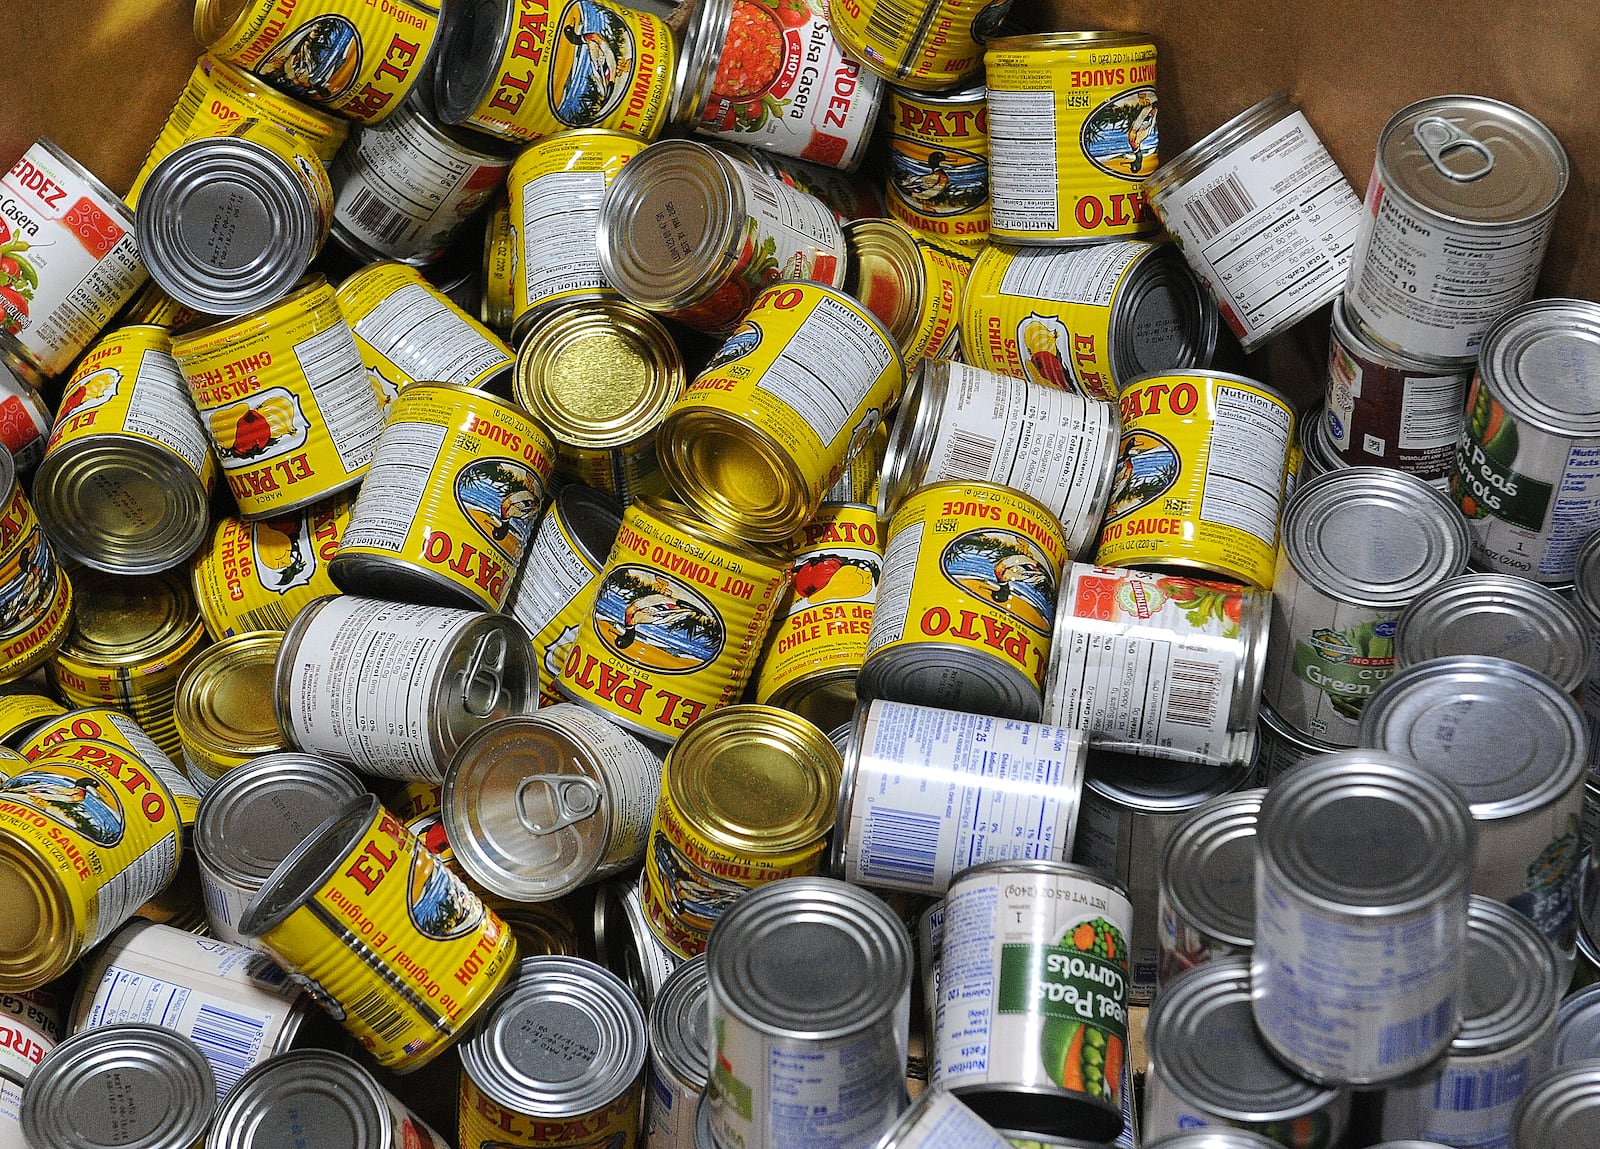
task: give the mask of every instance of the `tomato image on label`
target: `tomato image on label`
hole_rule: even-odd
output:
[[[58,579],[56,562],[45,535],[36,525],[24,541],[0,568],[0,637],[7,636],[37,624],[45,606],[56,596]]]
[[[92,372],[84,377],[63,397],[55,419],[58,426],[71,414],[100,406],[115,396],[121,381],[121,372],[113,367],[106,367]]]
[[[1056,317],[1034,313],[1025,317],[1017,326],[1017,344],[1027,350],[1024,368],[1030,378],[1039,383],[1060,389],[1072,389],[1073,382],[1061,354],[1061,348],[1070,342],[1070,335],[1063,323]]]
[[[1107,521],[1127,514],[1158,499],[1178,478],[1180,467],[1179,457],[1174,447],[1160,436],[1144,431],[1132,431],[1123,435],[1106,516]]]
[[[986,529],[966,532],[947,544],[940,557],[940,568],[946,578],[969,594],[989,600],[1007,614],[1039,633],[1050,634],[1057,588],[1049,560],[1029,538],[1013,532]]]
[[[1122,179],[1141,180],[1155,169],[1158,145],[1156,93],[1154,87],[1142,87],[1120,93],[1093,110],[1085,119],[1080,134],[1080,143],[1083,153],[1095,167],[1105,173]]]
[[[408,881],[407,898],[408,913],[414,925],[424,936],[441,941],[460,937],[478,927],[485,912],[482,904],[429,850],[417,850],[413,855]]]
[[[587,127],[601,122],[622,100],[631,84],[635,54],[632,34],[622,16],[590,0],[574,0],[564,10],[558,22],[559,31],[552,42],[555,54],[549,74],[550,104],[559,120],[570,127]]]
[[[14,235],[7,223],[0,219],[0,304],[4,309],[3,327],[8,333],[15,334],[28,326],[29,310],[39,283],[37,271],[25,253],[30,250],[31,244],[25,239]]]
[[[351,21],[340,15],[323,15],[313,19],[290,35],[255,67],[255,74],[294,96],[315,103],[328,103],[340,97],[353,83],[360,69],[361,45],[358,31]]]
[[[835,601],[860,601],[874,599],[880,572],[879,563],[871,559],[823,553],[807,556],[795,567],[794,578],[795,609],[800,609],[802,599],[808,604]]]
[[[769,115],[780,118],[786,115],[791,100],[773,95],[772,90],[789,71],[790,54],[797,54],[798,36],[792,44],[786,30],[803,26],[812,18],[807,0],[735,0],[719,65],[712,84],[712,97],[701,120],[722,130],[754,131],[762,127]]]
[[[537,473],[523,464],[507,459],[482,459],[469,464],[460,471],[455,482],[455,497],[462,512],[501,553],[514,562],[520,559],[532,535],[536,516],[543,503],[543,485]]]
[[[620,566],[600,583],[594,609],[595,630],[607,647],[622,658],[646,668],[673,673],[689,673],[711,664],[722,651],[726,635],[720,615],[699,595],[674,579],[645,567]]]
[[[317,556],[306,520],[303,516],[251,523],[251,546],[257,578],[264,589],[281,595],[310,583],[317,569]]]
[[[287,389],[275,386],[253,396],[210,411],[208,418],[219,461],[224,468],[238,468],[293,451],[305,444],[310,424],[301,410],[299,398]]]
[[[110,847],[118,843],[123,837],[125,823],[120,801],[105,781],[91,774],[59,768],[36,767],[0,782],[0,796],[26,805],[99,846]]]

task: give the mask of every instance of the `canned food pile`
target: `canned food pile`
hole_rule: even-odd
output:
[[[1017,32],[1003,0],[563,0],[197,0],[198,63],[124,201],[45,138],[3,177],[0,585],[0,1146],[206,1149],[802,1149],[1566,1147],[1600,1144],[1600,985],[1600,883],[1586,873],[1599,822],[1600,304],[1532,298],[1569,168],[1560,143],[1529,113],[1479,96],[1441,95],[1396,111],[1379,138],[1365,208],[1293,101],[1272,95],[1162,162],[1155,42],[1134,32]],[[1306,413],[1243,355],[1332,310],[1326,404]]]

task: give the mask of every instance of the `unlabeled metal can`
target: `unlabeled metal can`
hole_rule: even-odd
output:
[[[889,524],[883,570],[864,665],[857,680],[857,695],[1038,721],[1041,712],[1043,682],[1062,569],[1069,556],[1058,519],[1028,495],[990,483],[943,483],[921,489],[906,499]]]
[[[1161,226],[1146,201],[1142,183],[1157,167],[1156,45],[1141,33],[1096,31],[1048,33],[990,39],[984,54],[991,153],[992,239],[1006,243],[1053,244],[1093,242],[1154,231]]]
[[[395,400],[328,573],[342,590],[393,599],[496,611],[505,604],[544,505],[556,448],[542,428],[521,411],[481,390],[456,385],[416,383]]]
[[[1472,526],[1473,557],[1481,566],[1545,583],[1570,582],[1582,543],[1600,527],[1600,482],[1594,474],[1600,454],[1600,413],[1591,395],[1600,384],[1600,305],[1586,300],[1537,300],[1500,316],[1483,340],[1476,374],[1466,396],[1466,430],[1458,442],[1450,491]]]
[[[339,590],[326,571],[349,519],[351,499],[336,496],[295,513],[251,523],[235,517],[220,518],[209,542],[196,554],[191,570],[191,585],[206,630],[214,640],[256,630],[285,630],[303,606],[317,598]]]
[[[915,92],[890,86],[888,97],[888,213],[920,236],[968,248],[981,246],[988,238],[990,223],[989,161],[990,150],[986,90],[981,84],[952,92]]]
[[[1568,159],[1560,143],[1543,123],[1516,107],[1480,96],[1444,95],[1418,101],[1393,114],[1380,135],[1366,197],[1367,222],[1358,233],[1345,298],[1349,321],[1373,342],[1428,361],[1468,365],[1497,318],[1532,297],[1569,173]]]
[[[1256,839],[1263,789],[1248,789],[1211,798],[1187,814],[1168,835],[1160,850],[1158,867],[1159,941],[1158,989],[1163,992],[1184,970],[1249,953],[1254,941]]]
[[[1440,1061],[1417,1074],[1417,1078],[1390,1086],[1383,1094],[1382,1134],[1386,1137],[1427,1139],[1447,1144],[1508,1145],[1514,1108],[1523,1091],[1552,1066],[1557,1008],[1563,984],[1553,952],[1532,926],[1507,907],[1488,898],[1473,897],[1470,901],[1461,1028]]]
[[[1308,121],[1288,95],[1272,94],[1221,125],[1153,174],[1143,186],[1149,203],[1209,291],[1246,352],[1254,351],[1334,299],[1344,286],[1356,237],[1364,218],[1359,199]]]
[[[1293,729],[1330,745],[1355,746],[1361,709],[1393,671],[1396,623],[1404,607],[1465,571],[1469,547],[1467,525],[1446,498],[1416,477],[1385,469],[1361,467],[1332,472],[1299,485],[1284,512],[1276,572],[1263,699]]]
[[[835,287],[842,286],[847,264],[843,232],[830,210],[819,200],[704,145],[688,140],[667,140],[653,146],[623,168],[609,186],[599,220],[597,247],[602,273],[627,299],[649,310],[663,312],[699,330],[717,334],[731,333],[763,289],[776,280],[809,280]]]
[[[1590,1058],[1600,1058],[1600,989],[1592,984],[1568,993],[1562,998],[1556,1014],[1553,1053],[1553,1064],[1557,1066]]]
[[[648,1012],[653,1010],[655,1000],[674,970],[686,963],[686,959],[666,946],[651,930],[643,902],[643,874],[608,881],[595,892],[593,930],[595,959],[625,982]]]
[[[876,700],[858,709],[845,755],[830,863],[833,875],[861,886],[941,896],[955,874],[988,862],[1039,858],[1064,862],[1072,857],[1078,821],[1087,745],[1078,730]]]
[[[357,484],[366,472],[383,426],[383,411],[349,327],[340,312],[333,290],[317,275],[280,300],[253,313],[177,336],[172,348],[239,508],[246,520],[280,517]]]
[[[46,452],[32,486],[33,504],[57,548],[78,563],[117,574],[147,574],[181,565],[202,544],[208,533],[207,508],[218,470],[211,444],[192,405],[165,328],[141,325],[121,328],[102,338],[80,361],[64,390]]]
[[[636,1147],[639,1143],[647,1043],[645,1016],[637,1000],[614,974],[586,960],[561,956],[528,957],[519,964],[503,996],[486,1013],[478,1029],[461,1047],[462,1070],[459,1099],[459,1149],[559,1149],[597,1146]]]
[[[715,923],[751,890],[781,880],[818,873],[827,834],[833,823],[842,766],[839,753],[824,735],[804,719],[770,707],[741,704],[701,719],[673,748],[664,767],[645,860],[642,894],[652,932],[685,959],[701,952]]]
[[[932,1085],[955,1094],[988,1122],[1031,1133],[1110,1140],[1122,1129],[1121,1095],[1134,1086],[1123,1074],[1127,1038],[1127,939],[1131,936],[1132,910],[1125,889],[1078,866],[1052,861],[993,862],[958,874],[946,899],[935,1038],[940,1076]]]
[[[1164,989],[1149,1013],[1145,1035],[1151,1055],[1146,1084],[1143,1133],[1152,1139],[1198,1127],[1221,1126],[1258,1131],[1277,1144],[1295,1149],[1330,1149],[1341,1142],[1350,1120],[1351,1094],[1347,1089],[1313,1084],[1283,1065],[1259,1039],[1251,1015],[1251,969],[1246,957],[1226,957],[1185,973]]]
[[[1044,715],[1047,721],[1085,731],[1094,748],[1220,765],[1246,764],[1254,757],[1259,699],[1265,670],[1271,602],[1266,592],[1181,576],[1072,563],[1063,576],[1045,681]]]
[[[898,346],[909,370],[926,355],[956,355],[960,340],[958,322],[965,281],[972,269],[972,256],[920,241],[908,227],[892,219],[867,218],[853,220],[843,225],[850,263],[844,289],[882,322]]]
[[[1505,902],[1531,920],[1555,950],[1563,976],[1571,977],[1583,856],[1580,834],[1586,765],[1584,719],[1574,700],[1546,677],[1503,659],[1458,655],[1424,662],[1395,673],[1362,712],[1361,743],[1397,754],[1453,784],[1467,800],[1478,829],[1480,849],[1471,871],[1471,891]]]
[[[1122,240],[1080,248],[1032,250],[993,244],[979,254],[964,292],[961,314],[962,358],[973,366],[1112,402],[1135,380],[1156,373],[1205,368],[1216,352],[1218,313],[1172,245],[1138,240]]]
[[[1520,1149],[1559,1149],[1591,1143],[1600,1135],[1600,1058],[1570,1063],[1542,1075],[1533,1081],[1518,1103],[1511,1122],[1511,1144]]]
[[[153,774],[165,785],[174,802],[181,825],[189,828],[195,818],[200,798],[186,776],[138,724],[123,711],[104,706],[96,706],[60,713],[34,725],[15,741],[18,750],[29,763],[45,756],[56,757],[67,755],[103,766],[114,773],[126,766]]]
[[[603,711],[607,717],[652,740],[672,742],[705,714],[730,705],[742,695],[790,578],[788,556],[697,520],[679,505],[642,497],[625,510],[622,525],[602,571],[591,606],[585,611],[561,667],[558,689],[568,699]]]
[[[712,1036],[708,1119],[717,1144],[762,1149],[802,1143],[824,1149],[870,1144],[892,1125],[905,1106],[905,1071],[913,958],[910,934],[886,904],[864,890],[826,878],[810,877],[775,883],[742,898],[719,922],[707,953],[709,1026]]]
[[[300,613],[284,636],[276,673],[275,702],[280,726],[293,747],[349,762],[370,775],[440,782],[451,758],[470,732],[496,719],[532,711],[537,693],[537,671],[525,633],[515,620],[500,614],[401,604],[346,595],[317,599]]]
[[[273,697],[275,665],[283,640],[279,632],[245,632],[213,645],[187,664],[177,683],[172,718],[180,739],[185,772],[199,793],[204,794],[227,773],[261,756],[288,749],[276,719]]]
[[[515,966],[516,941],[506,925],[371,796],[364,796],[335,812],[283,860],[246,908],[238,929],[279,960],[382,1066],[406,1073],[422,1066],[455,1043],[495,997]]]
[[[456,859],[468,875],[495,894],[519,902],[546,901],[632,866],[642,859],[660,787],[661,763],[655,753],[637,738],[582,707],[564,702],[527,716],[502,719],[473,733],[454,754],[444,785],[443,820]]]
[[[1470,874],[1478,833],[1467,805],[1455,787],[1395,755],[1373,750],[1351,750],[1325,756],[1290,773],[1267,791],[1258,822],[1256,939],[1251,964],[1253,1014],[1262,1038],[1273,1052],[1301,1075],[1324,1084],[1375,1084],[1396,1080],[1442,1055],[1460,1026]]]
[[[1281,1143],[1259,1134],[1247,1131],[1223,1128],[1209,1128],[1200,1130],[1178,1133],[1145,1143],[1143,1149],[1268,1149],[1281,1148]],[[1436,1149],[1431,1146],[1419,1146],[1414,1149]],[[1409,1146],[1400,1146],[1395,1149],[1413,1149]]]
[[[896,85],[919,90],[942,91],[970,79],[983,68],[983,46],[1003,21],[1011,8],[1010,0],[990,4],[983,0],[940,0],[932,4],[908,3],[901,0],[861,0],[829,15],[831,29],[842,47],[865,68]]]
[[[0,286],[0,350],[14,353],[46,377],[62,373],[144,283],[148,276],[135,241],[134,213],[98,179],[51,140],[40,137],[0,180],[0,194],[8,205],[0,225],[0,257],[7,261]]]
[[[683,963],[666,980],[648,1011],[649,1073],[645,1099],[646,1124],[645,1143],[649,1149],[695,1149],[695,1110],[709,1083],[711,1035],[708,1005],[709,988],[705,958],[701,956]]]

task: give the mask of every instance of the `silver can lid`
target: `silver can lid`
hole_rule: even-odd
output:
[[[629,989],[611,972],[585,959],[562,956],[538,956],[522,959],[503,993],[486,1014],[473,1036],[459,1047],[463,1071],[490,1100],[514,1112],[537,1118],[561,1119],[582,1116],[611,1103],[640,1080],[647,1052],[646,1023],[642,1008]]]
[[[1148,247],[1130,266],[1112,311],[1109,363],[1112,378],[1119,387],[1124,381],[1155,373],[1208,368],[1215,355],[1221,318],[1214,301],[1174,244],[1135,240],[1116,241]]]
[[[244,908],[237,928],[245,937],[257,937],[283,922],[296,910],[315,897],[317,891],[345,861],[351,848],[377,816],[381,803],[375,795],[365,794],[336,809],[295,847],[273,871]]]
[[[1478,834],[1466,801],[1451,784],[1396,755],[1369,749],[1355,749],[1324,755],[1295,769],[1270,787],[1262,804],[1257,837],[1260,867],[1304,899],[1334,913],[1351,917],[1400,917],[1426,910],[1454,891],[1466,896]]]
[[[329,1051],[306,1049],[281,1054],[249,1070],[218,1108],[216,1120],[206,1142],[207,1149],[281,1149],[285,1146],[337,1146],[341,1149],[398,1149],[388,1097],[369,1072],[349,1057]]]
[[[1251,1005],[1250,958],[1234,957],[1212,961],[1183,972],[1161,990],[1150,1010],[1145,1032],[1153,1071],[1181,1098],[1229,1122],[1259,1123],[1292,1120],[1330,1107],[1339,1101],[1344,1090],[1314,1084],[1290,1070],[1269,1051],[1257,1033]]]
[[[1352,467],[1324,474],[1298,485],[1284,512],[1281,525],[1280,562],[1286,560],[1303,579],[1320,592],[1344,602],[1371,607],[1401,607],[1431,587],[1464,571],[1470,554],[1470,530],[1460,510],[1438,490],[1409,474],[1380,467]]]
[[[708,1008],[708,977],[703,953],[682,964],[669,976],[650,1008],[648,1027],[651,1054],[666,1065],[675,1077],[690,1083],[696,1091],[704,1091],[709,1079],[711,1036]]]
[[[1112,804],[1146,815],[1182,814],[1212,799],[1241,789],[1250,781],[1252,769],[1248,761],[1222,767],[1196,762],[1178,762],[1090,748],[1087,759],[1085,785],[1087,790]]]
[[[1480,382],[1516,419],[1560,438],[1600,438],[1600,303],[1576,299],[1541,299],[1526,303],[1501,316],[1486,334],[1479,354],[1478,371]]]
[[[958,1097],[941,1089],[931,1087],[924,1090],[874,1145],[872,1149],[989,1149],[1010,1149],[1010,1143],[1005,1136],[981,1118]]]
[[[1033,722],[1041,721],[1043,702],[1041,688],[1027,672],[1003,659],[954,642],[916,642],[883,647],[868,657],[856,677],[855,690],[859,702],[884,699],[935,708],[984,714]]]
[[[1265,789],[1255,788],[1213,798],[1191,812],[1170,834],[1162,848],[1159,864],[1162,888],[1178,913],[1209,935],[1236,947],[1252,947],[1255,935],[1255,880],[1257,824]]]
[[[1511,1120],[1511,1144],[1518,1149],[1578,1149],[1600,1145],[1600,1059],[1588,1059],[1568,1063],[1544,1073],[1533,1081],[1518,1101]]]
[[[1554,1064],[1558,1066],[1581,1060],[1600,1058],[1600,984],[1593,984],[1569,994],[1561,1001],[1556,1017],[1556,1031],[1554,1047]]]
[[[1461,1027],[1449,1048],[1452,1055],[1474,1055],[1512,1048],[1554,1024],[1563,986],[1554,950],[1532,923],[1509,905],[1475,894],[1469,898],[1467,946],[1465,952],[1465,987],[1461,1002]]]
[[[1281,1149],[1280,1143],[1252,1132],[1221,1127],[1211,1127],[1205,1129],[1183,1132],[1143,1143],[1142,1149]]]
[[[1550,130],[1532,115],[1504,102],[1473,95],[1442,95],[1418,101],[1396,112],[1385,126],[1378,141],[1378,166],[1388,190],[1399,190],[1406,200],[1452,222],[1502,230],[1553,211],[1568,183],[1569,165],[1564,149]]]
[[[1576,694],[1588,677],[1592,656],[1591,640],[1579,609],[1545,586],[1514,576],[1492,573],[1467,573],[1442,583],[1408,606],[1399,616],[1394,641],[1397,670],[1432,659],[1458,655],[1479,655],[1507,659],[1542,674],[1567,693]]]
[[[1576,562],[1572,597],[1585,616],[1591,631],[1600,632],[1600,530],[1590,535],[1581,549]]]
[[[767,884],[738,899],[712,929],[707,950],[708,979],[714,1012],[731,1014],[753,1030],[790,1039],[825,1040],[883,1027],[908,1000],[914,960],[908,930],[882,900],[860,888],[829,878],[799,877]]]
[[[50,1051],[34,1069],[23,1092],[19,1119],[25,1140],[34,1149],[191,1149],[204,1135],[216,1106],[216,1085],[209,1062],[193,1040],[167,1029],[143,1023],[128,1023],[85,1031],[69,1038]]]
[[[1360,742],[1408,758],[1419,768],[1448,780],[1469,803],[1473,817],[1481,821],[1509,818],[1547,806],[1576,786],[1586,770],[1587,735],[1583,716],[1575,702],[1549,679],[1505,659],[1459,656],[1423,662],[1393,674],[1363,708]]]
[[[340,808],[366,793],[363,784],[350,770],[313,755],[297,752],[279,752],[262,756],[229,771],[202,797],[195,819],[193,845],[208,868],[235,883],[257,888],[279,864],[326,819],[330,810]]]

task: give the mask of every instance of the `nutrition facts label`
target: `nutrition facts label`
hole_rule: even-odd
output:
[[[903,527],[890,541],[884,557],[866,655],[870,657],[877,649],[899,641],[904,634],[915,577],[915,568],[924,533],[924,523],[919,522]]]
[[[540,522],[537,534],[529,548],[526,562],[513,599],[506,609],[535,637],[536,646],[556,638],[541,633],[583,589],[599,575],[598,569],[590,567],[564,529],[560,515],[553,506]]]
[[[194,411],[187,386],[173,356],[150,348],[142,353],[125,416],[125,430],[163,444],[181,456],[197,475],[205,475],[210,443]]]
[[[392,291],[354,324],[355,333],[381,355],[404,365],[407,373],[416,379],[471,385],[512,362],[504,349],[489,340],[447,308],[422,285],[411,284]]]
[[[384,413],[378,403],[350,328],[342,321],[293,345],[293,351],[321,413],[325,433],[336,450],[345,474],[354,474],[369,464],[384,425]]]
[[[1073,250],[1073,258],[1062,260],[1060,249],[1019,250],[1012,258],[1001,279],[1000,293],[1026,299],[1040,299],[1102,307],[1111,306],[1117,285],[1134,260],[1150,251],[1153,245],[1136,241],[1106,243]]]
[[[422,423],[395,422],[387,430],[356,502],[360,512],[353,514],[340,545],[351,547],[368,547],[395,552],[402,550],[433,472],[449,428]]]
[[[581,291],[597,291],[611,287],[601,269],[595,240],[607,181],[604,171],[550,173],[531,181],[524,187],[519,249],[524,259],[524,298],[519,301],[519,313],[551,298]]]
[[[1213,433],[1207,459],[1200,516],[1203,521],[1242,529],[1269,546],[1276,543],[1278,518],[1292,417],[1282,404],[1254,391],[1226,386],[1217,387]]]
[[[107,880],[95,895],[98,906],[96,931],[85,943],[84,949],[92,947],[116,930],[141,906],[159,893],[171,880],[176,870],[178,845],[176,834],[167,834]]]
[[[832,299],[820,298],[812,314],[802,322],[761,377],[758,387],[798,413],[826,448],[846,429],[854,412],[871,391],[873,384],[892,361],[892,352],[870,325],[843,303]]]
[[[1059,206],[1055,94],[1051,91],[1003,91],[990,87],[987,94],[990,143],[990,180],[993,227],[1018,232],[1056,232],[1059,228]]]

